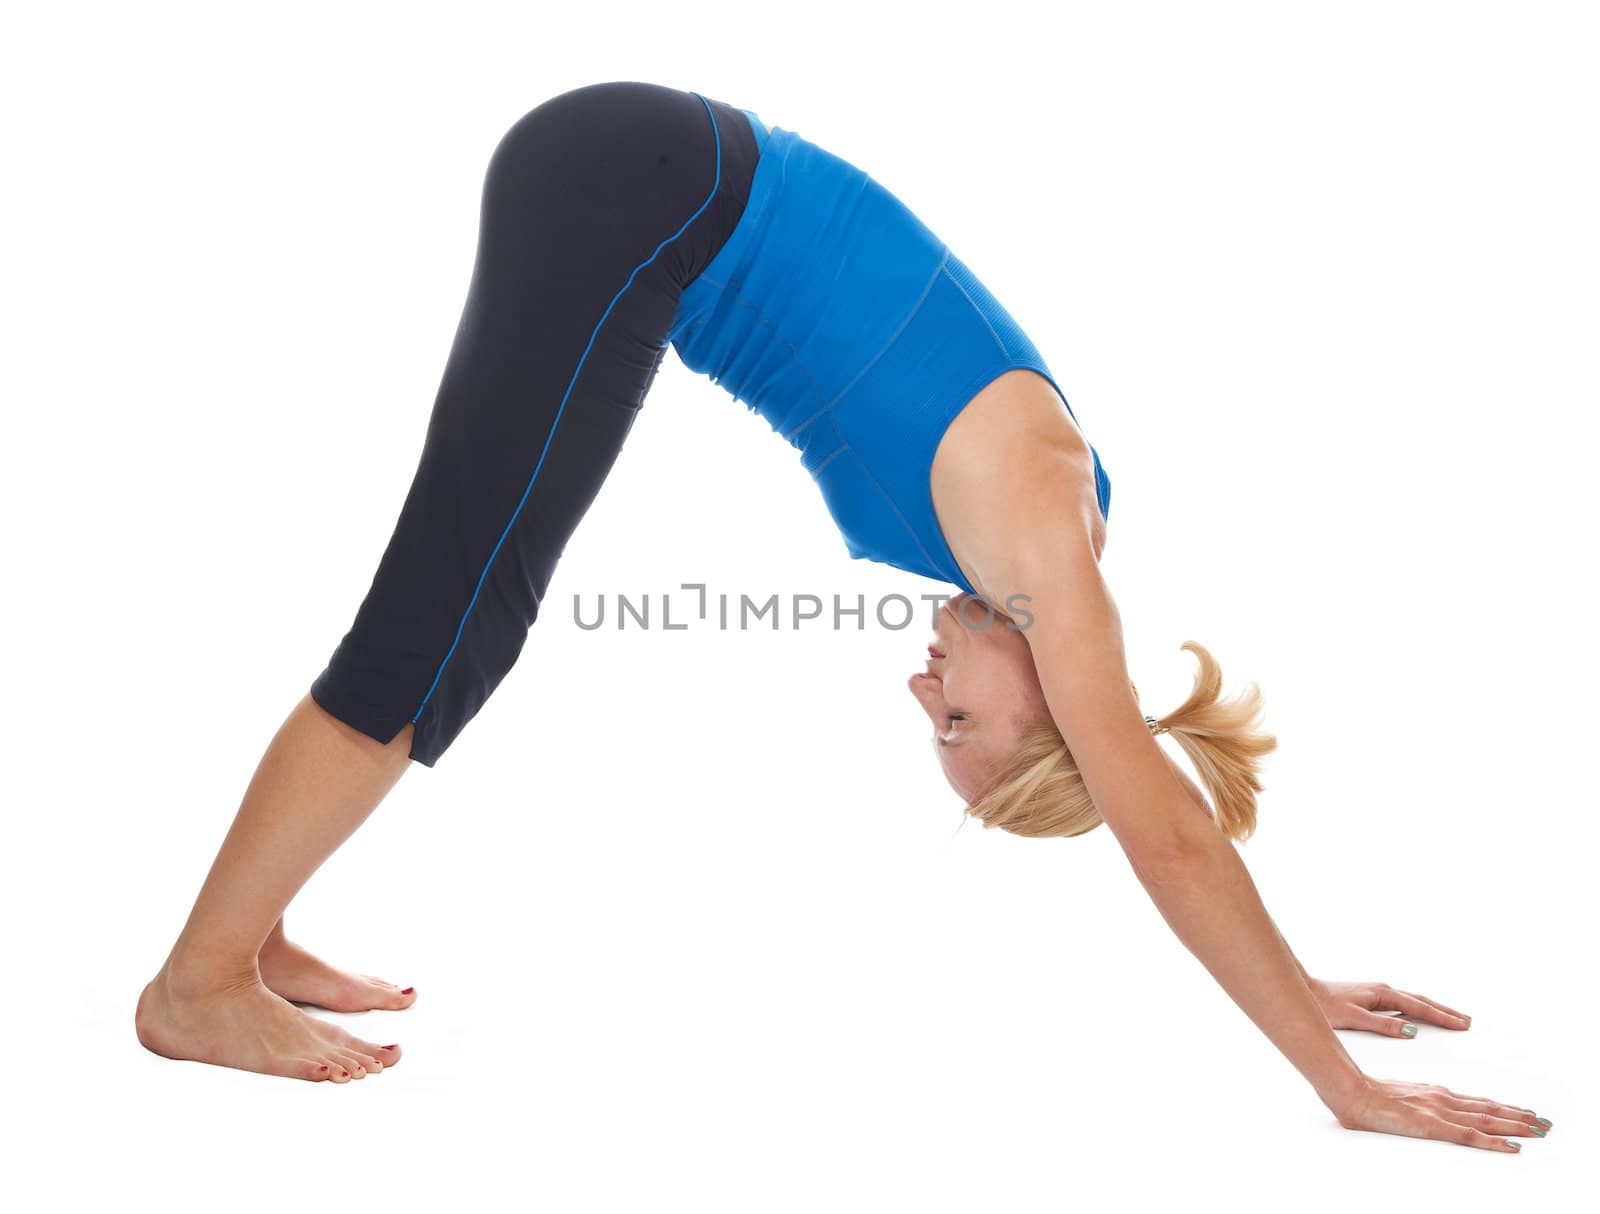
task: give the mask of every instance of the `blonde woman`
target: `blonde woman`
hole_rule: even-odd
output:
[[[1382,1009],[1462,1030],[1468,1018],[1429,999],[1375,985],[1310,980],[1277,932],[1232,844],[1255,824],[1256,761],[1274,742],[1255,727],[1255,699],[1221,703],[1218,668],[1204,649],[1194,696],[1159,723],[1143,716],[1128,675],[1116,607],[1100,573],[1111,482],[1037,349],[967,265],[885,187],[816,144],[727,103],[654,83],[608,82],[561,93],[517,120],[496,146],[484,178],[477,261],[412,485],[355,621],[267,748],[182,933],[136,1006],[137,1037],[155,1053],[304,1080],[348,1082],[396,1065],[401,1047],[362,1040],[295,1007],[405,1009],[416,991],[335,969],[286,939],[281,915],[304,881],[368,816],[413,762],[433,767],[515,664],[563,548],[605,480],[668,347],[768,420],[799,452],[851,554],[942,580],[960,591],[940,610],[928,670],[911,679],[949,781],[983,823],[1030,836],[1074,835],[1105,821],[1168,923],[1344,1125],[1507,1151],[1549,1125],[1516,1106],[1363,1075],[1335,1037],[1335,1026],[1405,1033]],[[1197,765],[1215,809],[1162,751],[1152,730],[1169,732]]]

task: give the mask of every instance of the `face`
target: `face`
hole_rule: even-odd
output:
[[[1014,751],[1025,725],[1050,716],[1024,632],[1010,625],[1009,617],[971,595],[959,594],[940,609],[926,672],[910,676],[907,686],[933,724],[933,745],[950,786],[970,805],[982,795],[1000,765]]]

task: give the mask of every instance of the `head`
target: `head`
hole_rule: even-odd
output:
[[[972,595],[959,594],[938,611],[935,636],[928,649],[927,671],[912,676],[907,685],[932,723],[935,751],[950,787],[969,803],[978,800],[1008,756],[1015,752],[1030,727],[1051,718],[1025,635],[1005,613]]]
[[[961,594],[940,609],[926,671],[912,676],[907,685],[932,724],[934,747],[946,779],[983,825],[1033,837],[1078,835],[1102,822],[1069,750],[1050,714],[1024,632],[1004,613],[976,596]],[[1277,746],[1273,736],[1259,731],[1260,694],[1254,686],[1232,701],[1220,701],[1221,669],[1206,649],[1190,640],[1183,645],[1201,661],[1195,687],[1183,705],[1156,724],[1175,738],[1193,763],[1212,801],[1204,808],[1228,837],[1245,840],[1255,827],[1255,793],[1261,791],[1257,759]]]

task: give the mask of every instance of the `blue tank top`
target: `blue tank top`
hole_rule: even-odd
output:
[[[788,129],[767,130],[752,111],[745,111],[761,149],[744,214],[717,255],[684,292],[667,338],[687,367],[708,376],[759,415],[799,451],[802,465],[815,481],[852,558],[877,561],[974,592],[955,560],[935,515],[930,487],[931,464],[940,439],[961,408],[997,375],[1014,368],[1029,368],[1048,380],[1077,419],[1033,343],[966,265],[897,198],[868,174]],[[1109,511],[1110,483],[1092,446],[1099,510]]]

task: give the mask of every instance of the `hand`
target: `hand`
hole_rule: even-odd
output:
[[[1442,1140],[1484,1149],[1517,1152],[1521,1146],[1497,1135],[1543,1137],[1551,1123],[1530,1111],[1481,1098],[1462,1096],[1440,1086],[1368,1078],[1364,1088],[1343,1111],[1335,1110],[1342,1128]]]
[[[1398,1037],[1414,1037],[1416,1030],[1404,1016],[1451,1029],[1464,1030],[1470,1026],[1470,1017],[1425,997],[1394,989],[1384,983],[1360,983],[1326,982],[1308,977],[1308,983],[1331,1027],[1335,1029],[1357,1029]],[[1381,1009],[1403,1012],[1403,1017],[1379,1015]]]

